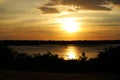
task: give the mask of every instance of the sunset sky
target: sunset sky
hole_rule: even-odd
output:
[[[0,0],[0,40],[113,40],[120,39],[120,0]]]

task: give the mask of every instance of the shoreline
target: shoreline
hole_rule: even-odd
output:
[[[0,80],[120,80],[120,74],[114,74],[100,73],[54,73],[42,72],[38,72],[24,71],[7,70],[0,70]]]

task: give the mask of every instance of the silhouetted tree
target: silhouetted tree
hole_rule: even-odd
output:
[[[100,54],[98,56],[98,62],[100,66],[104,71],[111,72],[120,72],[120,46],[116,46],[118,47],[111,47],[107,48],[102,51],[100,51]]]
[[[78,58],[82,61],[86,61],[87,57],[86,58],[85,52],[82,52],[82,56],[81,56]]]
[[[0,67],[6,68],[4,67],[10,67],[12,64],[14,57],[14,55],[18,52],[13,51],[12,49],[5,45],[0,45]]]
[[[34,64],[32,56],[29,56],[24,53],[20,53],[16,55],[14,59],[14,65],[15,67],[13,68],[18,69],[28,70],[32,69],[32,67],[33,65],[34,67],[33,62]]]

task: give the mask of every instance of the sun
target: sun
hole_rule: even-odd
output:
[[[60,20],[61,26],[63,30],[69,33],[73,33],[79,31],[79,25],[77,21],[76,23],[76,18],[64,18]]]

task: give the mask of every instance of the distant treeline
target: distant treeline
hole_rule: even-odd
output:
[[[120,40],[77,40],[71,41],[67,41],[61,40],[63,41],[48,40],[2,40],[1,39],[0,44],[11,45],[40,45],[45,44],[54,45],[58,44],[56,45],[61,45],[74,44],[80,45],[83,44],[120,44]]]

